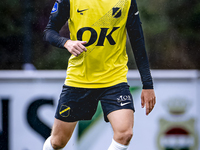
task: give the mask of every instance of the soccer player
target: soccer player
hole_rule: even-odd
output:
[[[146,108],[146,116],[152,111],[156,102],[152,78],[150,73],[149,64],[145,48],[143,33],[139,16],[139,12],[135,0],[57,0],[52,10],[49,21],[44,32],[44,39],[54,46],[66,49],[72,54],[68,63],[67,74],[55,115],[55,119],[52,130],[51,136],[44,142],[43,150],[60,150],[66,145],[70,138],[76,125],[79,120],[90,120],[94,114],[96,110],[98,102],[100,101],[103,109],[105,121],[111,123],[114,133],[112,142],[108,150],[126,150],[132,137],[132,131],[134,119],[134,108],[133,99],[129,89],[126,76],[128,71],[127,63],[128,59],[126,52],[126,34],[128,33],[138,69],[140,73],[143,86],[141,97],[141,105]],[[67,20],[70,32],[70,39],[59,36],[59,31]]]

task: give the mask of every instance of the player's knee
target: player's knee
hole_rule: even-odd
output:
[[[132,130],[126,130],[128,131],[120,132],[118,133],[116,138],[120,141],[121,141],[122,144],[127,145],[128,145],[133,135],[133,134]]]
[[[64,148],[67,143],[66,141],[62,140],[60,140],[52,139],[51,142],[52,147],[55,149],[60,149]]]
[[[123,138],[126,143],[124,144],[128,144],[130,141],[133,135],[133,132],[126,132],[125,134],[124,132]]]
[[[55,149],[60,149],[64,148],[66,144],[62,143],[52,143],[52,147]]]

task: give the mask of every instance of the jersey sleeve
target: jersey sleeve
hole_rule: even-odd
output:
[[[137,8],[137,5],[135,0],[131,0],[131,4],[128,15],[127,22],[126,26],[128,35],[130,40],[131,45],[134,55],[137,67],[139,71],[141,78],[143,86],[143,89],[153,89],[153,83],[150,71],[149,64],[145,47],[143,32],[139,16],[139,12]]]
[[[52,45],[60,48],[64,48],[64,45],[68,39],[69,38],[61,37],[59,34],[59,32],[62,27],[66,22],[69,18],[70,12],[70,4],[69,0],[57,0],[55,3],[50,15],[48,24],[47,25],[44,31],[43,39],[48,42]]]

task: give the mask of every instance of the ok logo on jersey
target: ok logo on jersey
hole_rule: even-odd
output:
[[[120,27],[113,27],[113,28],[108,34],[108,29],[110,28],[101,28],[101,29],[99,37],[96,31],[94,31],[96,30],[90,27],[82,27],[84,28],[79,29],[77,33],[77,40],[78,40],[82,41],[83,33],[86,31],[90,31],[91,35],[89,40],[87,44],[83,45],[85,46],[86,46],[86,47],[91,45],[97,41],[97,45],[95,46],[104,46],[104,42],[106,38],[108,41],[111,45],[115,45],[116,43],[112,36],[113,32],[114,32]]]

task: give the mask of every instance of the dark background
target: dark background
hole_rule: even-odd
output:
[[[177,0],[173,1],[167,0],[139,0],[137,1],[145,37],[147,51],[150,63],[151,69],[200,69],[200,0]],[[37,70],[45,69],[66,69],[68,60],[70,53],[64,49],[59,49],[50,45],[42,40],[42,33],[48,21],[49,16],[55,0],[2,0],[0,4],[0,69],[3,70],[17,69],[18,70],[23,69],[23,64],[28,63],[32,63]],[[129,43],[127,43],[127,51],[130,56],[128,65],[131,70],[136,68]],[[59,33],[63,36],[69,37],[69,32],[66,24]]]

